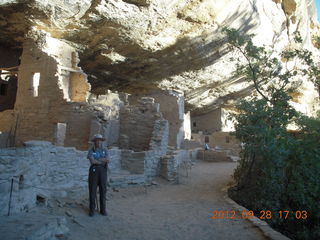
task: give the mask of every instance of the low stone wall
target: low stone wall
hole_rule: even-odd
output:
[[[191,166],[196,160],[198,155],[199,147],[198,149],[188,150],[177,150],[172,152],[172,153],[162,157],[161,160],[161,165],[160,176],[161,176],[170,181],[176,180],[179,176],[180,172],[180,168],[191,168]]]
[[[200,143],[200,142],[192,140],[184,140],[183,144],[182,148],[183,146],[183,149],[188,149],[186,150],[204,147],[203,144]]]
[[[13,180],[13,187],[11,209],[11,213],[27,211],[36,205],[40,198],[60,197],[65,197],[70,193],[74,193],[80,190],[86,189],[88,185],[88,170],[90,165],[87,156],[87,151],[79,151],[74,148],[56,147],[49,142],[39,141],[30,141],[26,143],[26,147],[18,148],[6,148],[0,149],[0,191],[1,195],[0,202],[0,215],[5,215],[8,211],[8,205],[12,178]],[[109,150],[111,160],[109,167],[109,172],[116,172],[120,167],[121,151],[116,148]]]
[[[211,149],[209,150],[200,150],[198,153],[198,159],[199,159],[210,162],[218,162],[225,161],[229,162],[233,161],[233,160],[230,154],[231,154],[230,151],[216,150]]]
[[[90,165],[87,156],[87,151],[79,151],[72,147],[67,148],[53,145],[49,142],[43,141],[30,141],[25,143],[25,147],[17,148],[4,148],[0,149],[0,215],[7,215],[10,195],[11,181],[13,178],[13,187],[11,207],[11,213],[24,212],[37,205],[37,201],[41,201],[52,197],[64,197],[70,194],[80,193],[87,188],[88,170]],[[150,144],[153,149],[146,152],[136,152],[114,148],[109,150],[111,160],[109,166],[108,176],[115,175],[123,169],[128,170],[128,179],[124,179],[124,183],[134,177],[136,182],[141,184],[159,174],[160,164],[160,157],[166,154],[168,139],[168,122],[164,120],[159,120],[155,126],[153,138]]]
[[[86,187],[88,174],[89,163],[86,157],[86,152],[82,151],[78,151],[74,148],[55,147],[49,142],[31,141],[26,143],[28,146],[21,148],[10,148],[0,149],[0,190],[1,194],[0,203],[0,214],[3,215],[8,212],[8,205],[12,178],[13,180],[13,187],[11,209],[11,213],[27,211],[36,205],[40,198],[49,198],[54,195],[56,197],[67,195],[67,190],[73,188]]]

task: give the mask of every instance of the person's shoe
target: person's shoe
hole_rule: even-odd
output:
[[[93,217],[94,216],[94,212],[92,211],[90,211],[89,214],[90,217]]]
[[[101,213],[100,211],[101,215],[106,216],[108,215],[106,211],[101,211]]]

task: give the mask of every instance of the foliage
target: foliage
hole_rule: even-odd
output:
[[[319,49],[320,49],[320,36],[316,35],[315,34],[312,38],[314,46]]]
[[[238,51],[245,61],[244,65],[237,63],[237,74],[245,75],[253,85],[259,95],[247,100],[243,100],[238,104],[239,114],[233,116],[236,121],[235,128],[235,135],[243,144],[240,163],[234,174],[237,185],[228,192],[233,198],[258,214],[262,210],[270,210],[276,215],[268,220],[270,224],[294,239],[320,239],[320,215],[319,210],[320,188],[320,133],[320,118],[310,118],[300,114],[289,104],[290,98],[289,94],[295,89],[296,82],[294,78],[298,76],[308,77],[312,80],[318,79],[319,69],[315,65],[310,52],[302,49],[293,49],[284,51],[278,58],[272,51],[268,51],[263,47],[258,47],[253,44],[252,36],[240,35],[235,29],[224,29],[230,46]],[[292,212],[305,210],[309,213],[307,219],[296,219],[293,213],[286,219],[280,218],[278,212],[285,210]],[[291,133],[286,130],[290,123],[295,123],[301,130],[297,133]],[[296,64],[291,64],[291,68],[287,67],[289,61],[303,64],[299,69]],[[301,39],[298,33],[295,40],[298,44]],[[280,56],[285,62],[281,61]]]

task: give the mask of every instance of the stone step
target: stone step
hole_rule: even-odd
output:
[[[69,231],[67,227],[67,222],[65,216],[51,216],[40,214],[36,214],[34,213],[30,214],[25,213],[9,216],[0,216],[0,239],[11,240],[22,240],[29,239],[35,240],[60,239],[64,239]]]

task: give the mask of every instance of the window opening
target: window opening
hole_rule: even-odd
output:
[[[36,73],[34,73],[33,76],[32,83],[33,91],[33,95],[34,97],[38,97],[38,90],[40,82],[40,73],[38,72]]]

